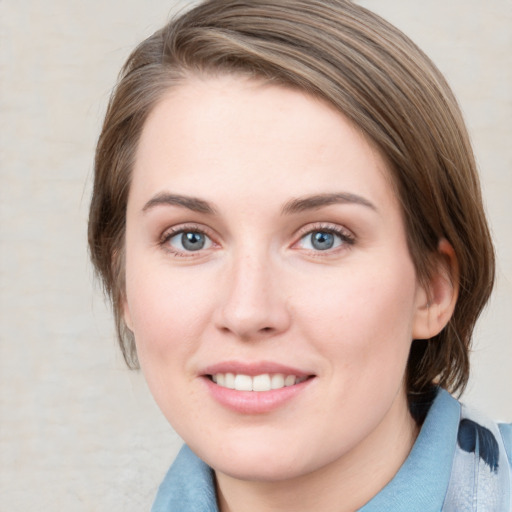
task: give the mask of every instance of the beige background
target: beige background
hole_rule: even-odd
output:
[[[110,315],[93,280],[86,250],[86,222],[94,144],[109,93],[119,68],[133,46],[165,22],[171,10],[190,2],[127,0],[0,0],[0,324],[0,511],[148,511],[158,483],[180,444],[147,393],[141,376],[125,369],[114,341]],[[473,378],[464,398],[496,418],[512,421],[512,233],[510,228],[512,180],[512,0],[363,0],[363,4],[378,11],[401,28],[425,49],[448,77],[459,98],[469,125],[481,169],[484,193],[498,253],[498,288],[478,328],[473,359]]]

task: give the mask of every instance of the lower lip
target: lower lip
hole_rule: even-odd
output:
[[[223,387],[216,384],[207,377],[203,377],[209,391],[215,400],[225,407],[239,413],[246,414],[264,414],[280,408],[306,390],[314,379],[310,378],[300,383],[274,390],[257,392],[253,391],[239,391]]]

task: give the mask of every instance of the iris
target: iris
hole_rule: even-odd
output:
[[[189,251],[195,251],[200,250],[204,247],[205,243],[205,235],[201,233],[195,232],[184,232],[181,236],[181,241],[183,248]]]
[[[311,243],[312,247],[318,250],[327,250],[332,248],[335,241],[334,234],[324,231],[318,231],[311,234]]]

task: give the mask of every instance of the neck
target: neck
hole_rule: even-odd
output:
[[[314,510],[318,512],[352,512],[362,507],[391,481],[407,457],[418,434],[418,427],[409,413],[405,396],[402,400],[397,398],[389,413],[367,439],[341,458],[313,472],[281,481],[253,481],[241,480],[216,471],[218,501],[220,512],[304,512]]]

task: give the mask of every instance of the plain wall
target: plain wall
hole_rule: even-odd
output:
[[[126,370],[115,342],[111,316],[93,279],[86,248],[86,226],[94,146],[110,91],[123,61],[135,44],[161,26],[172,11],[191,2],[96,0],[1,0],[0,5],[0,421],[0,510],[10,511],[87,511],[134,512],[149,509],[155,490],[181,443],[155,406],[139,373]],[[473,358],[473,376],[464,398],[497,419],[512,421],[512,232],[510,228],[512,180],[512,151],[510,122],[512,115],[512,3],[508,0],[363,0],[359,3],[372,8],[405,31],[432,57],[450,81],[466,115],[481,171],[483,191],[498,253],[498,286],[477,330]]]

